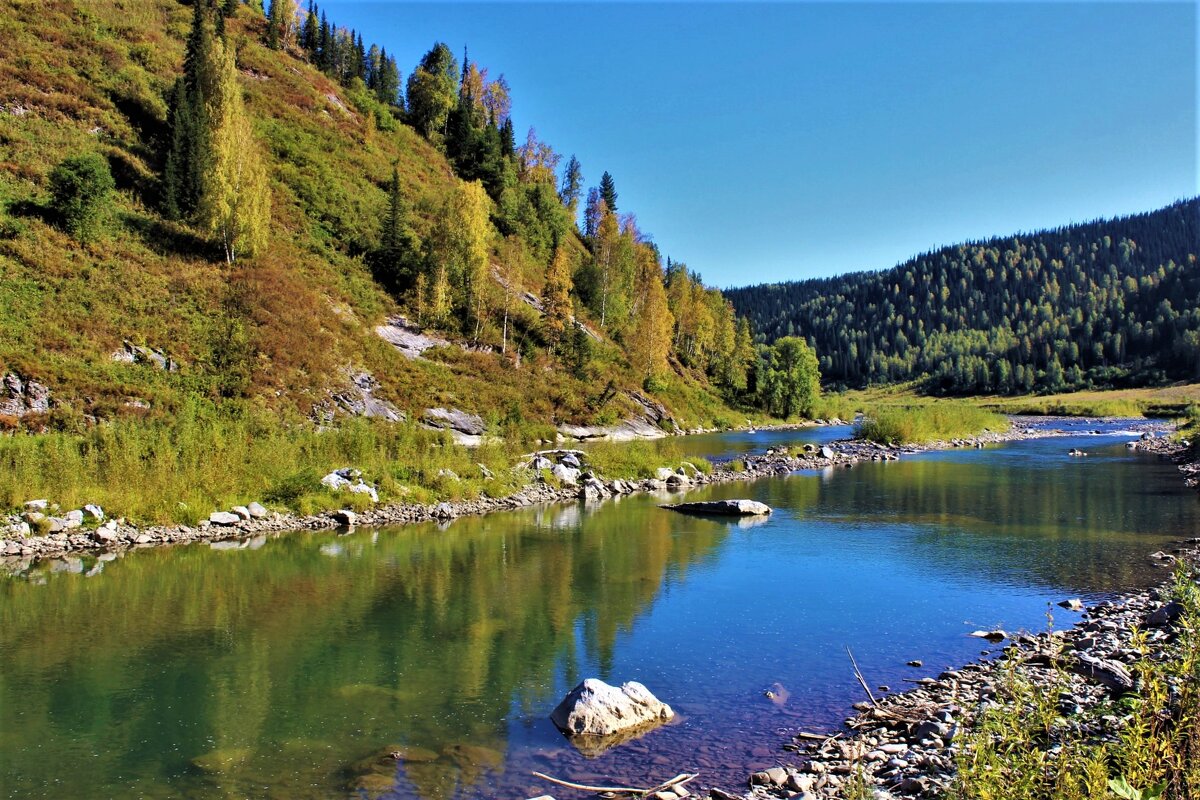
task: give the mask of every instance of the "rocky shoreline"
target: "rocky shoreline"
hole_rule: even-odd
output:
[[[540,451],[527,465],[529,484],[509,496],[427,504],[383,504],[358,512],[342,509],[307,515],[269,511],[256,503],[216,512],[198,525],[135,526],[121,519],[104,519],[103,511],[92,506],[64,512],[53,518],[62,529],[42,535],[30,535],[30,520],[46,516],[54,510],[35,501],[21,514],[0,519],[0,571],[21,573],[38,561],[82,553],[118,552],[141,547],[247,539],[293,531],[311,531],[357,525],[375,527],[415,523],[438,522],[537,505],[583,500],[589,502],[628,494],[687,489],[691,487],[783,475],[802,470],[850,468],[861,462],[897,460],[905,455],[956,448],[981,448],[990,444],[1063,435],[1063,431],[1044,427],[1047,418],[1014,417],[1012,428],[1003,432],[986,432],[974,437],[917,445],[894,446],[850,439],[816,445],[777,449],[717,464],[708,475],[686,461],[676,468],[660,468],[655,478],[635,480],[607,479],[587,471],[579,460],[587,455],[577,450]],[[1165,431],[1162,423],[1138,421],[1140,431]],[[1157,438],[1137,443],[1139,448],[1161,447],[1165,439]]]
[[[1010,658],[1018,677],[1036,687],[1052,687],[1065,678],[1069,683],[1058,695],[1058,711],[1066,721],[1064,730],[1100,742],[1115,742],[1130,713],[1105,704],[1135,686],[1130,667],[1144,656],[1133,641],[1135,627],[1146,633],[1147,657],[1153,661],[1168,659],[1175,636],[1172,628],[1183,608],[1168,598],[1168,579],[1158,586],[1084,607],[1073,599],[1059,604],[1080,618],[1072,628],[1018,636],[1002,651],[1007,658],[980,661],[915,681],[916,689],[854,704],[858,713],[846,720],[845,729],[827,734],[800,733],[784,749],[795,754],[785,764],[750,775],[750,791],[740,797],[761,799],[791,797],[807,800],[838,797],[851,778],[865,780],[876,799],[943,796],[952,783],[962,740],[987,709],[998,708]],[[1179,560],[1200,569],[1200,538],[1181,539],[1173,553],[1155,553],[1149,557],[1161,566],[1172,567]],[[737,797],[721,790],[711,790],[713,798]]]

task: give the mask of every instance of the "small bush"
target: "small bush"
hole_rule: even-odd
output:
[[[108,164],[103,157],[95,153],[85,153],[69,157],[58,164],[50,174],[50,185],[52,196],[51,208],[60,218],[65,229],[81,241],[89,241],[98,237],[106,225],[110,209],[109,197],[116,186]]]

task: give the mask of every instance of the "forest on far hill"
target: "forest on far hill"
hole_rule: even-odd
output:
[[[787,336],[804,337],[817,353],[824,382],[849,387],[921,380],[929,392],[950,394],[1055,392],[1075,389],[1142,386],[1200,378],[1200,199],[1192,198],[1151,212],[940,248],[887,270],[725,290],[734,307],[768,342]]]

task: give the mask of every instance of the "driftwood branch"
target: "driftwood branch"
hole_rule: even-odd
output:
[[[698,773],[682,773],[657,786],[647,789],[628,787],[609,787],[580,784],[552,777],[541,772],[533,771],[532,775],[563,787],[602,794],[630,795],[640,797],[644,797],[669,788],[687,783],[697,777]]]
[[[865,691],[872,704],[877,706],[878,702],[872,693],[859,668],[849,647],[846,646],[847,653],[851,661],[855,676],[862,687]]]

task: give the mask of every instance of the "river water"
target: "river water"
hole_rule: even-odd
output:
[[[635,496],[589,506],[559,505],[430,525],[351,533],[301,533],[231,545],[143,549],[106,562],[91,558],[56,560],[0,582],[0,796],[11,798],[176,797],[387,798],[530,797],[552,788],[528,774],[536,769],[570,780],[652,784],[685,770],[703,774],[698,784],[741,790],[748,771],[777,763],[789,732],[833,730],[862,696],[849,666],[848,646],[871,684],[895,689],[996,649],[966,634],[978,628],[1034,629],[1071,624],[1073,615],[1053,605],[1069,596],[1093,599],[1162,578],[1145,554],[1200,531],[1200,503],[1170,465],[1128,452],[1119,422],[1105,432],[919,455],[887,463],[695,489],[688,500],[746,496],[772,505],[777,513],[758,523],[689,518],[656,507],[665,497]],[[561,696],[580,679],[593,676],[615,683],[638,679],[679,712],[677,722],[591,760],[574,751],[546,718]],[[718,456],[846,435],[845,428],[694,437],[692,454]],[[413,761],[371,760],[372,754],[400,747]]]

